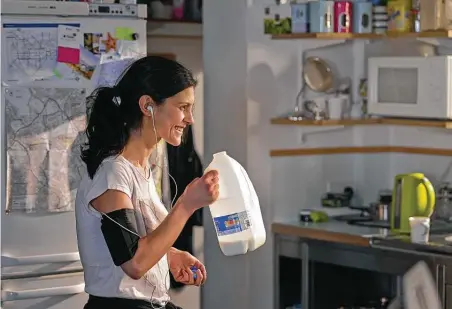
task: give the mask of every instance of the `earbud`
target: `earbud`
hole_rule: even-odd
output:
[[[147,108],[148,111],[153,114],[153,107],[150,105],[148,105]]]

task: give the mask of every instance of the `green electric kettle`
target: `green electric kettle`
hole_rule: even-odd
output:
[[[391,231],[401,233],[410,233],[409,217],[415,216],[430,217],[434,211],[435,201],[435,191],[433,186],[423,173],[411,173],[409,174],[397,175],[395,178],[394,189],[392,195],[392,200],[390,220],[390,227]]]

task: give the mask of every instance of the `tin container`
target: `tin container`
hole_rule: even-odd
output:
[[[305,33],[309,32],[308,8],[308,4],[306,3],[292,3],[291,6],[291,15],[292,29],[292,33]]]
[[[371,2],[355,2],[353,5],[353,33],[371,33],[373,28],[372,27],[372,9],[373,7]]]
[[[421,31],[428,31],[442,29],[446,29],[448,23],[446,20],[446,2],[443,0],[420,0],[420,25]]]
[[[309,20],[309,24],[310,32],[314,33],[325,32],[329,33],[334,31],[333,23],[334,1],[308,1]]]
[[[386,33],[387,29],[387,22],[388,18],[387,11],[387,7],[385,6],[373,6],[372,10],[373,14],[372,17],[372,21],[373,33],[382,34]]]
[[[399,32],[411,32],[413,29],[412,6],[411,0],[391,0],[393,1],[388,1],[387,5],[388,15],[388,31]]]
[[[348,33],[352,32],[352,10],[353,2],[347,1],[334,1],[334,32],[339,33]]]

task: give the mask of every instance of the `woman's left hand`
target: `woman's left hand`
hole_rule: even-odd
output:
[[[172,248],[168,254],[169,268],[173,276],[176,281],[184,284],[200,286],[206,281],[207,277],[205,266],[197,259],[189,253],[185,251],[181,251],[174,248]]]

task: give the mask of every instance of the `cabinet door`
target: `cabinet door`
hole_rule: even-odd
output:
[[[439,298],[442,304],[443,308],[448,308],[452,309],[452,305],[447,304],[452,302],[452,297],[451,293],[452,291],[450,287],[452,287],[452,259],[440,257],[442,258],[435,257],[434,261],[435,267],[433,271],[433,275],[437,285]]]
[[[444,265],[445,267],[441,269],[441,267],[434,271],[439,271],[440,273],[439,272],[440,277],[443,276],[444,282],[446,284],[451,284],[452,286],[452,258],[440,257],[442,258],[436,257],[435,256],[434,261],[435,264]],[[435,273],[432,274],[435,276]]]
[[[448,309],[452,309],[452,285],[445,285],[445,304],[443,304],[443,308]]]

